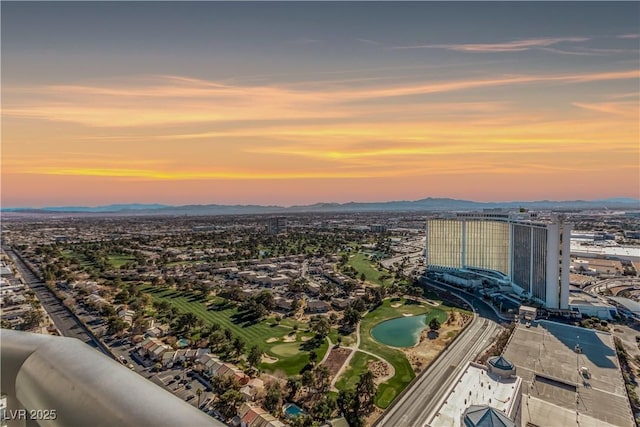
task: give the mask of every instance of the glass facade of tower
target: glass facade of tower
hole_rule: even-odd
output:
[[[427,237],[427,256],[429,261],[434,265],[452,268],[463,268],[463,222],[458,220],[438,219],[429,222]]]
[[[509,231],[509,224],[505,222],[495,221],[466,220],[462,222],[465,229],[465,257],[463,262],[466,266],[498,271],[508,276],[510,275],[510,261],[509,244],[510,240]]]
[[[512,284],[519,288],[518,292],[524,292],[539,300],[552,305],[565,307],[568,299],[568,279],[562,270],[562,258],[568,258],[568,253],[562,254],[563,243],[558,244],[558,238],[562,238],[561,233],[571,229],[565,225],[559,227],[554,223],[541,223],[497,214],[485,215],[481,214],[461,213],[452,218],[436,218],[427,220],[427,232],[426,263],[428,269],[441,270],[470,268],[497,271],[508,277]]]
[[[513,270],[511,274],[511,280],[523,289],[528,291],[530,289],[531,281],[531,227],[524,225],[512,224],[512,233],[513,249],[512,253],[513,265]]]

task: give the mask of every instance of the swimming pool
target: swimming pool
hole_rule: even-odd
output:
[[[296,405],[292,403],[288,403],[283,406],[284,414],[285,412],[285,417],[288,418],[295,417],[299,415],[303,415],[306,413],[303,409]]]

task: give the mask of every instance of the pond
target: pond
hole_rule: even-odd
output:
[[[290,403],[283,406],[285,417],[288,418],[295,417],[299,415],[304,415],[305,411],[301,408],[294,404]]]
[[[395,347],[411,347],[418,343],[421,331],[427,327],[425,322],[427,316],[423,315],[395,318],[379,323],[370,331],[375,340],[387,345]]]

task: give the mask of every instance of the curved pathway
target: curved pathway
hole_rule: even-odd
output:
[[[395,375],[395,369],[393,365],[385,359],[374,353],[359,348],[361,343],[360,334],[360,329],[361,321],[357,323],[356,334],[356,342],[355,346],[347,347],[342,348],[348,348],[352,350],[351,352],[338,371],[332,380],[330,386],[333,391],[337,391],[335,384],[349,364],[356,352],[361,352],[369,355],[385,363],[389,367],[390,373],[381,378],[376,379],[379,384],[387,381]],[[329,353],[328,351],[323,360],[325,360]],[[366,313],[364,313],[363,318]],[[331,344],[330,339],[329,342]]]

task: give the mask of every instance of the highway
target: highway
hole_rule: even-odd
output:
[[[494,313],[486,307],[486,303],[476,298],[461,294],[462,297],[472,302],[476,308],[473,321],[462,333],[452,345],[446,349],[436,361],[423,373],[418,377],[376,424],[377,426],[400,427],[422,427],[434,416],[434,412],[439,405],[451,383],[463,368],[467,362],[472,360],[483,350],[490,345],[501,328],[492,318],[496,318]],[[480,309],[482,315],[489,315],[490,319],[477,315]]]
[[[53,320],[54,324],[63,336],[76,338],[92,347],[97,349],[108,355],[110,355],[106,349],[86,328],[79,320],[52,292],[29,268],[18,256],[12,249],[4,247],[5,251],[12,260],[26,283],[35,293],[42,306],[47,312]]]

